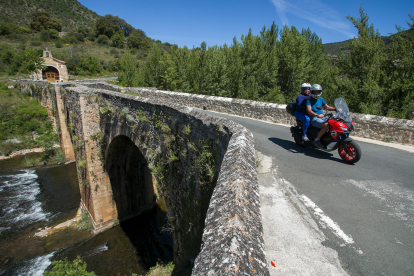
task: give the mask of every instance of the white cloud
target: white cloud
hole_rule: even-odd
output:
[[[350,38],[352,38],[356,35],[349,28],[353,26],[345,18],[345,16],[340,14],[336,11],[328,6],[317,0],[310,1],[308,0],[296,0],[288,2],[284,0],[271,0],[271,2],[275,7],[278,14],[283,24],[288,24],[287,14],[295,16],[311,22],[316,25],[320,27],[333,30],[342,33]]]
[[[289,5],[289,3],[287,3],[283,0],[271,0],[271,1],[275,7],[278,14],[281,20],[283,25],[287,24],[288,25],[289,23],[285,13],[286,13],[286,5]]]

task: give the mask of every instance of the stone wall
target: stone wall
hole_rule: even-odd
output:
[[[45,107],[48,113],[49,117],[53,124],[54,129],[58,132],[62,153],[63,151],[65,155],[66,162],[74,161],[74,154],[71,141],[69,135],[67,126],[65,122],[65,118],[63,102],[61,93],[61,89],[71,84],[62,84],[56,85],[52,83],[45,81],[30,81],[24,80],[16,81],[8,80],[15,83],[19,86],[21,91],[25,91],[34,98],[38,100],[41,105]]]
[[[52,95],[60,90],[63,103],[62,113],[65,117],[63,121],[67,126],[77,162],[79,184],[84,210],[89,213],[96,229],[107,229],[118,217],[118,212],[110,170],[110,158],[111,146],[121,137],[126,141],[130,141],[145,158],[146,164],[156,179],[158,192],[164,197],[168,208],[168,216],[173,234],[174,246],[174,261],[178,271],[193,267],[192,275],[227,274],[269,275],[265,258],[263,236],[255,161],[253,136],[246,128],[228,120],[208,115],[197,110],[167,101],[122,94],[102,89],[91,89],[75,83],[58,83],[53,89],[47,88]],[[40,82],[21,82],[21,87],[40,86]]]
[[[294,117],[290,115],[285,111],[286,105],[252,101],[239,99],[227,98],[176,92],[164,91],[158,90],[154,88],[126,88],[99,82],[91,83],[86,82],[82,84],[91,87],[98,87],[119,92],[136,94],[142,97],[159,99],[161,101],[166,101],[203,109],[263,120],[273,122],[293,125],[295,121]],[[414,120],[397,119],[380,116],[352,113],[355,130],[351,135],[383,141],[385,140],[414,145]]]

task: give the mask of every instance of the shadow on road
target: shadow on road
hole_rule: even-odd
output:
[[[281,139],[274,137],[269,137],[268,140],[285,149],[290,152],[295,153],[303,154],[307,156],[319,159],[326,159],[349,165],[355,165],[353,164],[349,164],[344,161],[338,156],[334,156],[333,152],[337,151],[327,152],[314,148],[306,147],[301,147],[297,145],[294,141],[292,141]]]

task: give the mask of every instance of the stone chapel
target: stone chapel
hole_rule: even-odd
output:
[[[66,62],[57,59],[52,57],[52,52],[46,48],[43,52],[44,65],[47,67],[46,70],[37,70],[39,71],[33,73],[33,76],[32,76],[34,80],[46,80],[52,82],[64,82],[68,81],[68,76],[69,78],[68,72],[66,66]]]

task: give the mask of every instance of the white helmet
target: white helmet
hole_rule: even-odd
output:
[[[304,89],[311,89],[311,87],[312,87],[310,83],[303,83],[301,86],[301,91],[302,93]]]
[[[311,94],[312,98],[315,98],[316,99],[322,95],[322,86],[318,84],[314,84],[313,86],[312,84],[311,90]]]

